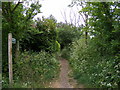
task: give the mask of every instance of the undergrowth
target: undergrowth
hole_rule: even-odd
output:
[[[91,88],[89,87],[99,88],[103,87],[112,88],[118,88],[120,83],[119,80],[120,82],[120,70],[119,72],[120,64],[119,62],[120,58],[120,54],[114,55],[104,54],[104,52],[102,56],[98,51],[98,48],[97,48],[90,42],[89,46],[86,46],[84,42],[84,40],[80,39],[82,40],[78,40],[78,41],[73,43],[71,50],[70,57],[69,61],[73,71],[73,74],[74,80],[75,78],[80,85],[81,83],[85,85],[86,87]]]
[[[29,52],[25,51],[25,52],[20,54],[19,58],[16,61],[15,59],[15,64],[13,66],[13,77],[14,79],[13,88],[43,88],[47,86],[43,86],[47,83],[50,82],[50,81],[58,76],[60,67],[59,65],[59,61],[56,59],[55,55],[47,53],[47,52],[42,51],[38,53],[36,52]],[[9,87],[8,82],[8,77],[3,77],[3,88]]]

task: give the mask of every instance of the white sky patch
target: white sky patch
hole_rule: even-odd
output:
[[[41,5],[42,3],[41,12],[43,12],[39,14],[34,18],[38,17],[42,17],[43,16],[48,17],[52,14],[58,21],[59,22],[60,21],[64,21],[62,20],[63,18],[61,14],[61,11],[65,10],[67,13],[67,11],[64,9],[69,7],[67,7],[71,2],[71,0],[43,0],[45,1],[40,1]]]
[[[74,21],[76,15],[76,17],[77,21],[78,19],[79,14],[78,11],[80,10],[80,6],[79,5],[79,10],[77,10],[77,8],[75,6],[71,8],[67,6],[70,4],[71,4],[72,0],[40,0],[40,4],[42,4],[42,7],[40,9],[42,13],[37,14],[34,18],[35,19],[39,18],[37,17],[41,18],[43,16],[47,17],[46,18],[50,16],[52,14],[57,20],[57,22],[65,22],[65,21],[61,13],[63,13],[63,16],[65,11],[66,15],[66,18],[69,23],[70,23],[70,15],[71,13],[71,18],[72,18],[74,23],[75,19]],[[78,23],[83,23],[81,18],[81,22]]]

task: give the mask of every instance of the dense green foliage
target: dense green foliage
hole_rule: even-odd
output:
[[[120,19],[119,15],[120,15],[119,13],[120,3],[106,3],[103,2],[99,3],[88,3],[88,5],[90,5],[82,10],[88,12],[88,16],[89,15],[92,17],[89,20],[89,26],[91,26],[90,31],[91,29],[91,34],[95,36],[96,41],[95,41],[99,48],[100,48],[100,52],[104,52],[106,54],[108,53],[115,54],[119,53],[120,49],[120,45],[119,40],[120,42],[120,35],[119,37],[120,32],[119,30],[120,26],[120,22],[119,19]]]
[[[61,46],[61,49],[66,48],[64,47],[70,46],[71,43],[76,40],[80,38],[81,34],[79,28],[71,25],[62,23],[58,23],[58,29],[57,27],[58,33],[58,40]]]
[[[75,41],[81,38],[82,33],[81,32],[81,27],[76,27],[73,25],[62,23],[58,23],[57,26],[58,36],[58,40],[61,46],[61,57],[66,58],[64,59],[68,59],[70,55],[70,51],[69,53],[70,50],[70,47],[73,41]]]
[[[40,9],[41,5],[37,2],[27,3],[29,8],[20,2],[16,3],[10,2],[6,2],[2,3],[2,11],[3,9],[2,16],[3,14],[2,21],[2,37],[3,41],[2,45],[3,59],[3,87],[9,87],[8,82],[8,63],[7,59],[8,53],[7,49],[8,45],[7,46],[8,40],[8,33],[12,32],[13,37],[17,39],[17,43],[13,45],[13,68],[14,82],[13,87],[28,87],[32,88],[37,87],[44,87],[44,83],[47,83],[58,76],[60,70],[59,62],[56,58],[56,54],[61,54],[62,57],[68,59],[72,69],[73,76],[77,81],[78,83],[83,84],[87,87],[95,87],[100,88],[98,87],[118,88],[120,85],[120,27],[120,3],[116,2],[84,2],[80,4],[79,0],[74,0],[71,6],[75,6],[73,4],[81,5],[82,9],[79,13],[88,19],[84,19],[85,25],[81,25],[81,27],[77,27],[73,25],[66,23],[57,23],[57,20],[51,15],[47,18],[42,17],[41,19],[33,20],[34,16],[40,13]],[[20,40],[20,45],[18,44]],[[20,48],[17,47],[20,46]]]
[[[41,19],[43,20],[39,19],[36,21],[37,24],[35,28],[32,28],[28,30],[27,35],[24,39],[21,40],[21,46],[24,51],[24,49],[28,50],[39,51],[44,50],[48,52],[55,52],[57,51],[56,47],[57,41],[57,33],[55,27],[56,29],[56,22],[55,24],[54,20],[45,18]]]
[[[70,65],[71,65],[73,70],[73,74],[74,78],[78,80],[79,83],[82,83],[86,85],[86,87],[115,87],[113,88],[118,87],[119,79],[120,78],[119,75],[120,71],[119,73],[119,67],[120,67],[118,63],[120,58],[120,54],[119,54],[115,56],[105,55],[101,56],[100,51],[99,53],[97,47],[96,47],[94,42],[89,42],[89,46],[86,46],[84,43],[84,39],[83,41],[82,39],[78,41],[73,43],[73,47],[71,51],[72,51],[70,55]]]
[[[29,6],[29,8],[26,7],[23,3],[19,2],[13,3],[15,2],[4,2],[2,8],[3,12],[2,13],[3,17],[2,18],[2,26],[3,28],[2,33],[3,33],[2,37],[3,41],[2,45],[3,55],[3,65],[2,63],[3,69],[2,67],[3,75],[3,86],[4,88],[9,87],[8,82],[8,58],[7,60],[8,52],[7,44],[8,42],[8,33],[12,33],[14,39],[15,38],[17,40],[16,44],[13,44],[13,69],[13,81],[14,79],[13,87],[43,87],[43,85],[45,82],[49,82],[58,75],[59,67],[59,63],[56,59],[54,53],[58,51],[60,51],[60,45],[56,38],[57,38],[57,33],[55,29],[56,27],[56,22],[52,16],[51,16],[48,18],[43,18],[43,20],[39,20],[35,21],[32,20],[36,14],[40,13],[40,9],[41,5],[37,2],[33,1],[32,3],[26,2]],[[23,51],[26,50],[27,50],[27,52]],[[33,26],[36,25],[35,27]],[[20,40],[20,45],[19,43]],[[19,49],[19,54],[18,52]]]
[[[37,3],[32,3],[30,4],[30,8],[28,9],[20,2],[15,3],[13,2],[2,2],[2,62],[3,67],[2,70],[4,74],[5,72],[4,76],[5,74],[8,75],[8,65],[7,67],[8,63],[7,61],[8,59],[7,60],[8,52],[8,33],[12,33],[13,37],[14,38],[18,41],[17,42],[25,36],[26,36],[25,33],[28,29],[31,23],[34,16],[38,13],[40,13],[40,9],[38,9],[42,6]],[[13,58],[15,57],[16,47],[17,49],[17,44],[16,44],[14,45],[13,46]],[[25,14],[27,15],[24,15]]]
[[[19,87],[31,87],[33,88],[38,87],[36,88],[41,87],[45,87],[41,85],[44,85],[44,83],[47,83],[54,78],[56,78],[58,76],[59,68],[60,70],[59,65],[58,59],[57,61],[55,55],[52,55],[43,51],[42,51],[38,53],[32,52],[28,52],[24,51],[24,53],[21,53],[19,57],[15,62],[14,67],[13,65],[14,75],[13,73],[14,77],[14,81],[15,85],[14,83],[13,87],[21,88]],[[6,84],[4,83],[3,82],[3,87],[8,87],[7,84],[6,80],[5,79]],[[16,86],[17,84],[20,86]],[[18,83],[19,83],[21,84],[19,85]]]
[[[118,88],[120,85],[120,70],[119,72],[120,66],[120,38],[119,34],[120,34],[119,28],[120,26],[119,15],[120,15],[119,11],[120,3],[98,2],[90,3],[92,2],[87,2],[86,5],[87,3],[86,7],[81,10],[81,12],[87,12],[90,17],[88,23],[89,29],[89,33],[92,37],[93,36],[89,41],[87,45],[85,43],[85,39],[81,39],[73,43],[69,60],[73,70],[73,75],[76,80],[80,83],[84,83],[86,86],[87,87],[103,87]]]

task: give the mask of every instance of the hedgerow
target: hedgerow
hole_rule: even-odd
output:
[[[57,60],[56,59],[55,55],[52,55],[44,51],[42,51],[38,53],[29,52],[25,51],[25,52],[20,54],[19,58],[16,61],[15,59],[15,63],[13,67],[14,73],[13,72],[14,82],[13,87],[18,87],[16,88],[23,87],[38,87],[36,88],[44,87],[43,85],[46,83],[50,82],[50,81],[58,76],[59,72],[59,61]],[[5,79],[3,79],[3,89],[5,85],[6,88],[7,87],[7,83]]]
[[[120,65],[119,61],[120,57],[120,54],[119,54],[115,56],[105,55],[101,56],[101,55],[97,50],[99,49],[97,48],[92,44],[89,44],[89,46],[86,46],[84,43],[84,39],[83,41],[82,39],[78,41],[73,43],[73,48],[71,50],[70,59],[69,61],[73,71],[73,75],[76,80],[77,80],[79,84],[82,83],[87,87],[96,87],[94,88],[104,87],[117,88],[119,86],[120,76],[120,70],[119,72]]]

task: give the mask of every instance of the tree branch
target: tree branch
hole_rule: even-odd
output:
[[[18,2],[16,6],[15,6],[11,12],[13,13],[19,5],[20,3],[24,3],[22,2]]]
[[[64,11],[64,16],[62,12],[61,11],[61,15],[63,16],[63,20],[64,19],[66,24],[67,24],[67,20],[65,10]]]
[[[82,14],[81,12],[80,14],[82,17],[84,21],[85,23],[86,21],[83,15]]]
[[[11,14],[11,2],[8,2],[9,10]]]
[[[26,20],[27,21],[31,18],[32,14],[35,10],[36,9],[33,9]]]

